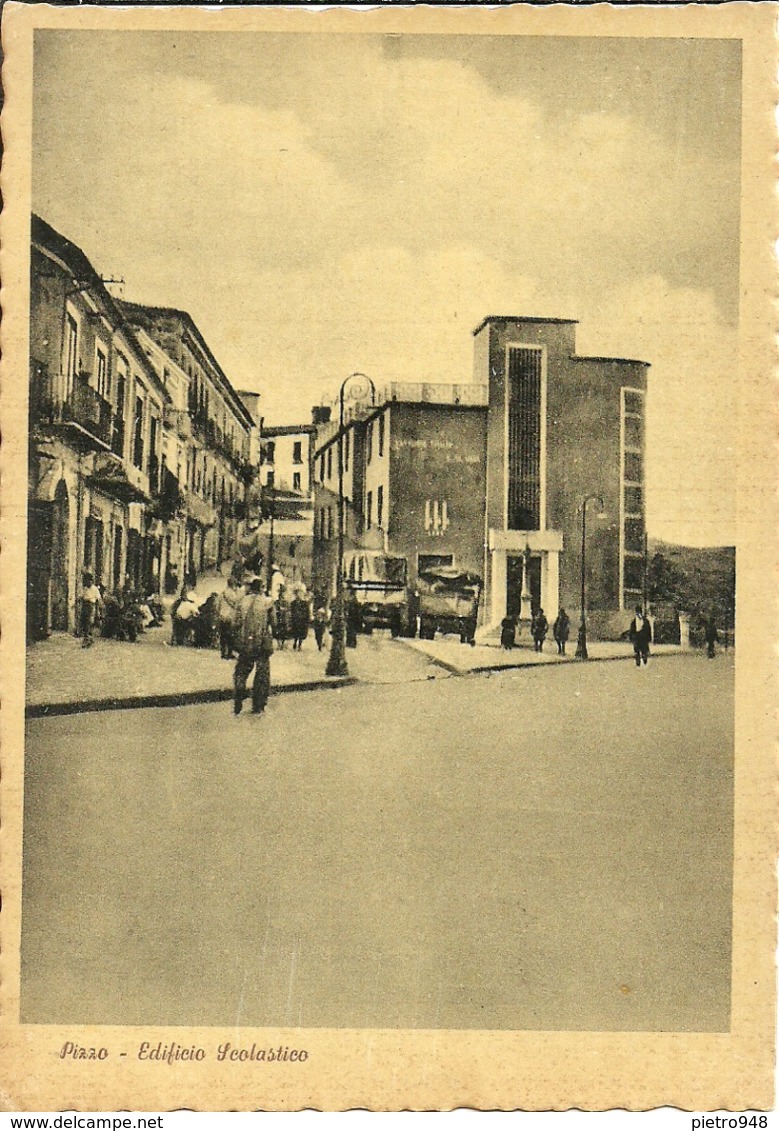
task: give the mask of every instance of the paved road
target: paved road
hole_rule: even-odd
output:
[[[662,659],[641,672],[628,663],[565,666],[478,677],[305,693],[274,698],[265,717],[232,719],[227,704],[33,720],[28,724],[23,940],[23,1021],[49,1023],[644,1030],[706,1030],[727,1028],[730,957],[733,668],[724,655],[711,664],[698,656]]]

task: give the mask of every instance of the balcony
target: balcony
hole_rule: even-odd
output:
[[[148,502],[148,496],[141,473],[121,459],[116,457],[113,453],[101,452],[96,457],[92,473],[88,480],[89,485],[112,497],[124,502]]]
[[[63,398],[61,394],[67,388],[64,377],[54,380],[42,364],[33,363],[30,396],[30,416],[32,425],[49,425],[62,430],[74,446],[86,451],[112,451],[113,430],[113,412],[111,404],[105,400],[91,387],[85,374],[74,376],[68,395]]]
[[[165,411],[164,423],[166,428],[170,430],[175,431],[182,440],[187,440],[191,438],[193,433],[192,422],[188,411],[176,409],[170,406],[166,406]]]
[[[151,513],[162,522],[167,522],[174,518],[184,507],[185,501],[178,479],[167,467],[161,469],[159,492],[152,505]]]
[[[187,517],[204,527],[215,526],[217,519],[216,511],[210,504],[190,489],[184,491],[184,504]]]

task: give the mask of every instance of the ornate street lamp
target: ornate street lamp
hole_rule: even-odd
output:
[[[344,406],[347,387],[351,385],[350,394],[352,399],[363,400],[370,391],[371,404],[375,404],[376,391],[374,383],[367,375],[357,372],[350,375],[343,381],[339,394],[338,473],[338,530],[337,553],[336,598],[332,624],[332,638],[331,649],[325,673],[331,676],[348,676],[345,646],[344,587],[343,566],[344,544]]]
[[[581,570],[581,621],[578,634],[576,657],[584,660],[588,659],[586,616],[586,524],[587,504],[593,501],[598,503],[599,511],[599,517],[603,517],[604,507],[603,501],[601,496],[594,494],[585,497],[582,503]]]

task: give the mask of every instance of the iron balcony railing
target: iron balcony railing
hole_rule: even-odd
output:
[[[111,404],[102,397],[90,386],[86,374],[75,375],[70,382],[61,377],[57,383],[42,364],[33,361],[30,400],[31,423],[64,426],[75,426],[84,435],[98,441],[100,447],[111,448],[113,436],[113,410]]]

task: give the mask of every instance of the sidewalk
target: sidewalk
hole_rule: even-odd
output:
[[[190,703],[228,700],[231,696],[234,664],[221,659],[218,650],[170,646],[170,624],[168,619],[163,627],[145,631],[135,644],[97,638],[92,648],[83,649],[79,640],[68,634],[54,634],[49,640],[32,645],[27,651],[26,712],[29,717],[134,707],[184,705]],[[553,643],[540,655],[527,646],[506,651],[495,645],[466,646],[453,637],[429,641],[391,638],[388,633],[379,632],[358,638],[358,649],[347,649],[348,678],[329,677],[325,674],[330,640],[320,653],[311,633],[300,652],[293,652],[290,646],[274,653],[271,663],[273,694],[349,685],[357,682],[376,684],[401,683],[552,664],[577,662],[571,651],[566,657],[557,656]],[[633,660],[632,646],[623,643],[593,642],[589,647],[591,660]],[[653,655],[680,654],[678,646],[654,646]]]
[[[170,623],[167,619],[163,627],[142,632],[135,644],[98,638],[90,649],[82,649],[80,640],[68,634],[55,634],[49,639],[27,648],[26,713],[31,717],[127,707],[183,705],[189,703],[225,700],[231,698],[234,663],[222,660],[218,650],[170,646]],[[293,652],[290,642],[284,650],[275,652],[271,661],[272,693],[344,686],[358,681],[379,684],[449,677],[449,673],[425,655],[396,645],[387,635],[360,637],[357,650],[346,650],[350,674],[347,678],[326,677],[325,670],[329,655],[329,636],[326,649],[319,653],[312,633],[300,652]]]
[[[462,645],[451,636],[432,640],[407,639],[402,642],[457,675],[473,674],[543,665],[577,662],[575,655],[576,643],[568,642],[566,656],[558,655],[555,642],[547,640],[543,652],[537,654],[529,643],[506,650],[495,644]],[[612,641],[588,641],[588,652],[590,660],[634,660],[633,646],[626,642]],[[682,654],[682,649],[675,645],[652,645],[651,656]]]

